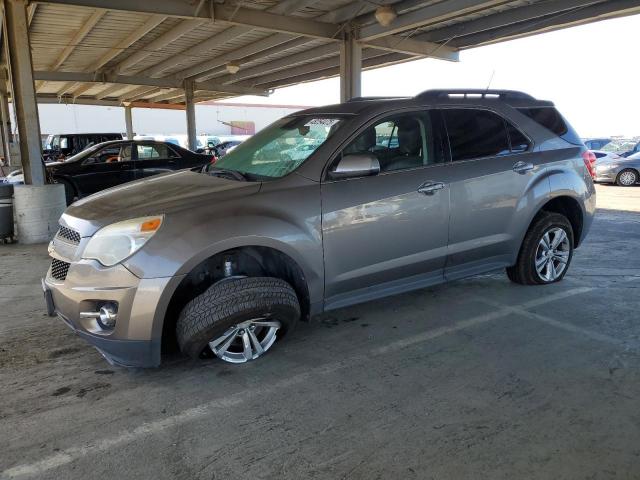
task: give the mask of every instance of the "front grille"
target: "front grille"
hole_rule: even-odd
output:
[[[69,268],[70,264],[66,262],[57,259],[53,259],[51,266],[51,274],[54,279],[65,281]]]
[[[68,241],[69,243],[79,244],[81,238],[80,233],[74,230],[64,226],[60,226],[60,228],[57,234],[58,237]]]

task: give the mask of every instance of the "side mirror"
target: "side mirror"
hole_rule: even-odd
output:
[[[377,175],[380,171],[380,165],[376,156],[370,153],[347,154],[341,159],[335,168],[331,173],[332,178],[338,179],[345,178],[368,176]]]

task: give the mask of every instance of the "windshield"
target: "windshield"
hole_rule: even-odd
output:
[[[343,123],[343,117],[329,117],[300,116],[281,119],[240,144],[232,151],[228,153],[213,165],[210,170],[221,169],[231,170],[247,175],[254,175],[258,177],[277,178],[283,177],[297,168],[329,138]]]
[[[97,144],[91,146],[72,156],[67,157],[64,161],[69,162],[84,158],[89,154],[95,151],[103,145],[104,144]]]

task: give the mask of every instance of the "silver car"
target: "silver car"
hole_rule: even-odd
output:
[[[597,159],[595,169],[596,172],[595,181],[603,183],[614,183],[620,186],[632,186],[637,184],[640,180],[640,152],[627,157],[609,155]]]
[[[303,320],[321,312],[502,268],[513,282],[535,286],[557,282],[567,273],[575,248],[581,244],[590,228],[595,210],[595,192],[590,172],[590,156],[577,135],[551,103],[514,91],[437,91],[428,91],[411,98],[377,99],[360,98],[343,104],[305,110],[278,120],[211,166],[153,177],[101,192],[71,205],[60,219],[60,229],[50,245],[51,265],[43,284],[49,315],[57,315],[113,363],[129,366],[157,366],[163,353],[176,347],[193,358],[215,358],[239,364],[259,358]],[[295,159],[281,153],[302,142],[315,145]]]

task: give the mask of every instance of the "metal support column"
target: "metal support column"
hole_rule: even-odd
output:
[[[194,82],[191,80],[185,80],[184,83],[185,99],[187,128],[188,144],[189,150],[195,151],[197,147],[196,130],[195,105],[194,102]]]
[[[25,0],[5,0],[5,24],[7,55],[12,87],[12,95],[18,126],[21,159],[23,167],[25,183],[29,185],[44,185],[45,181],[44,170],[42,160],[41,138],[35,88],[34,83],[32,62],[28,31],[28,24]]]
[[[130,105],[126,105],[125,108],[125,114],[126,132],[127,138],[128,140],[132,140],[134,135],[133,130],[132,108]]]
[[[362,49],[356,38],[354,31],[347,31],[341,44],[340,51],[340,98],[342,103],[352,98],[361,96]]]
[[[12,137],[11,130],[11,122],[8,104],[8,94],[6,86],[6,80],[0,78],[0,133],[3,152],[3,156],[8,165],[12,165],[11,152]]]

